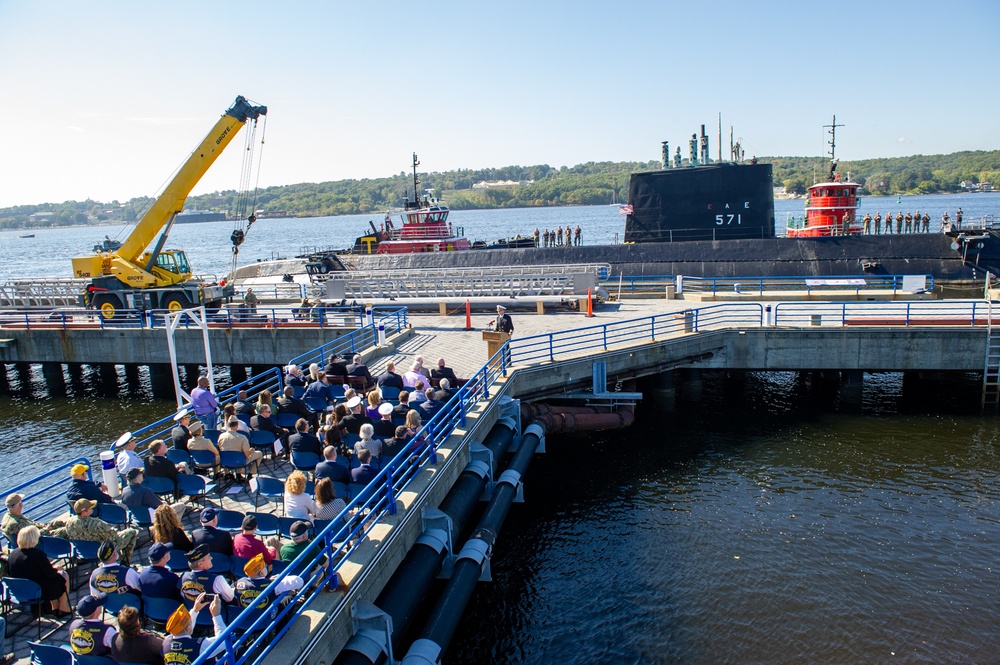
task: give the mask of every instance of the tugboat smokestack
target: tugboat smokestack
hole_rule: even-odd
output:
[[[662,169],[666,169],[670,168],[670,160],[669,141],[661,141],[662,146],[661,159]]]

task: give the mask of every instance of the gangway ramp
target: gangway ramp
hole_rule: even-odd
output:
[[[0,307],[56,307],[79,306],[81,297],[85,290],[87,280],[70,278],[61,279],[29,278],[15,278],[0,283]]]

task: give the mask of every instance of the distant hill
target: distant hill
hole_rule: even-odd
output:
[[[474,209],[605,204],[626,200],[629,176],[632,172],[660,168],[657,161],[643,162],[590,162],[571,167],[554,168],[548,165],[520,166],[420,174],[421,189],[432,188],[454,209]],[[959,191],[960,182],[989,182],[1000,190],[1000,151],[968,151],[943,155],[926,155],[841,162],[837,170],[863,185],[861,193],[901,195]],[[284,216],[301,217],[370,213],[400,207],[413,181],[405,172],[386,178],[307,183],[269,187],[257,193],[257,209]],[[0,209],[0,229],[48,227],[133,221],[153,200],[145,196],[126,202],[69,201],[58,204],[26,205]],[[789,193],[803,193],[808,185],[827,174],[829,163],[824,157],[759,157],[759,161],[773,163],[775,185],[785,187]],[[235,209],[238,193],[232,190],[190,197],[185,208],[230,212]]]

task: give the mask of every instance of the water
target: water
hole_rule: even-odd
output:
[[[975,396],[975,383],[967,384],[929,415],[899,413],[908,400],[897,375],[867,375],[866,400],[861,414],[839,413],[792,374],[757,374],[742,384],[707,380],[704,400],[669,418],[645,408],[633,430],[581,439],[551,437],[548,454],[536,457],[525,479],[526,503],[515,506],[500,534],[492,563],[494,583],[478,585],[445,663],[863,663],[995,663],[999,635],[995,540],[1000,512],[998,428],[995,420],[968,415],[969,395]]]
[[[575,207],[461,211],[453,211],[449,218],[455,227],[462,227],[467,238],[489,242],[518,234],[529,236],[536,229],[580,225],[584,244],[611,244],[623,240],[625,216],[619,215],[617,205]],[[107,236],[121,239],[128,233],[122,225],[41,230],[35,231],[35,238],[23,239],[20,231],[0,231],[0,279],[15,277],[71,277],[71,257],[90,253],[92,246]],[[369,220],[381,224],[381,215],[351,215],[347,216],[293,219],[261,219],[252,228],[239,256],[240,266],[265,258],[296,256],[304,246],[348,247],[367,229]],[[208,222],[176,225],[166,246],[185,249],[195,273],[223,276],[229,272],[232,262],[230,236],[233,222]],[[934,195],[905,197],[897,204],[897,197],[871,197],[862,199],[860,214],[903,210],[929,212],[933,232],[938,232],[941,214],[947,210],[953,218],[956,207],[962,207],[967,222],[991,214],[1000,216],[1000,198],[999,194]],[[802,217],[804,200],[779,200],[774,202],[777,233],[782,233],[789,215]]]
[[[993,570],[1000,501],[997,423],[970,413],[979,400],[975,381],[936,385],[931,396],[905,391],[898,375],[867,375],[862,412],[841,410],[833,395],[788,373],[755,374],[742,383],[706,380],[704,400],[668,418],[644,404],[632,430],[580,439],[553,439],[548,454],[537,457],[526,477],[527,502],[514,507],[500,535],[493,561],[495,583],[479,585],[446,660],[452,663],[713,663],[995,662],[1000,635],[1000,595]],[[68,385],[69,397],[46,398],[39,375],[28,386],[10,371],[14,394],[0,396],[0,416],[8,426],[0,446],[7,482],[81,453],[92,457],[125,430],[171,413],[173,404],[152,399],[144,374],[129,388],[124,374],[110,396],[88,368]],[[586,243],[610,243],[625,220],[610,205],[593,207],[453,212],[452,221],[472,239],[488,239],[579,222]],[[69,276],[69,257],[89,250],[111,226],[37,231],[35,239],[20,239],[17,232],[0,233],[0,276]],[[349,245],[371,217],[349,217],[259,221],[243,248],[242,261],[295,254],[302,245]],[[225,274],[230,260],[228,223],[178,225],[168,244],[186,249],[197,273]],[[926,210],[936,222],[960,205],[969,220],[998,211],[996,195],[864,198],[861,211]],[[779,228],[789,212],[801,214],[803,201],[775,201]]]

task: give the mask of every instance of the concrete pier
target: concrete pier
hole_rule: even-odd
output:
[[[679,370],[681,387],[680,392],[682,400],[686,402],[697,402],[701,401],[703,390],[702,372],[699,368],[684,367]]]
[[[150,381],[151,387],[154,397],[158,399],[173,400],[175,397],[175,390],[171,367],[168,363],[154,363],[149,365]]]
[[[7,374],[8,372],[7,365],[0,363],[0,395],[10,394],[11,390],[10,385]]]
[[[17,379],[19,386],[19,394],[26,395],[31,395],[32,391],[32,382],[31,367],[29,363],[23,362],[15,363]]]
[[[859,370],[845,370],[841,372],[840,389],[840,397],[841,405],[848,408],[858,409],[861,407],[863,396],[863,371]]]
[[[50,396],[62,396],[66,395],[66,383],[63,371],[62,363],[48,362],[42,364],[43,376]]]
[[[668,370],[657,375],[648,382],[648,389],[643,390],[644,394],[648,394],[653,406],[657,411],[672,412],[676,409],[677,393],[675,386],[675,370]]]

